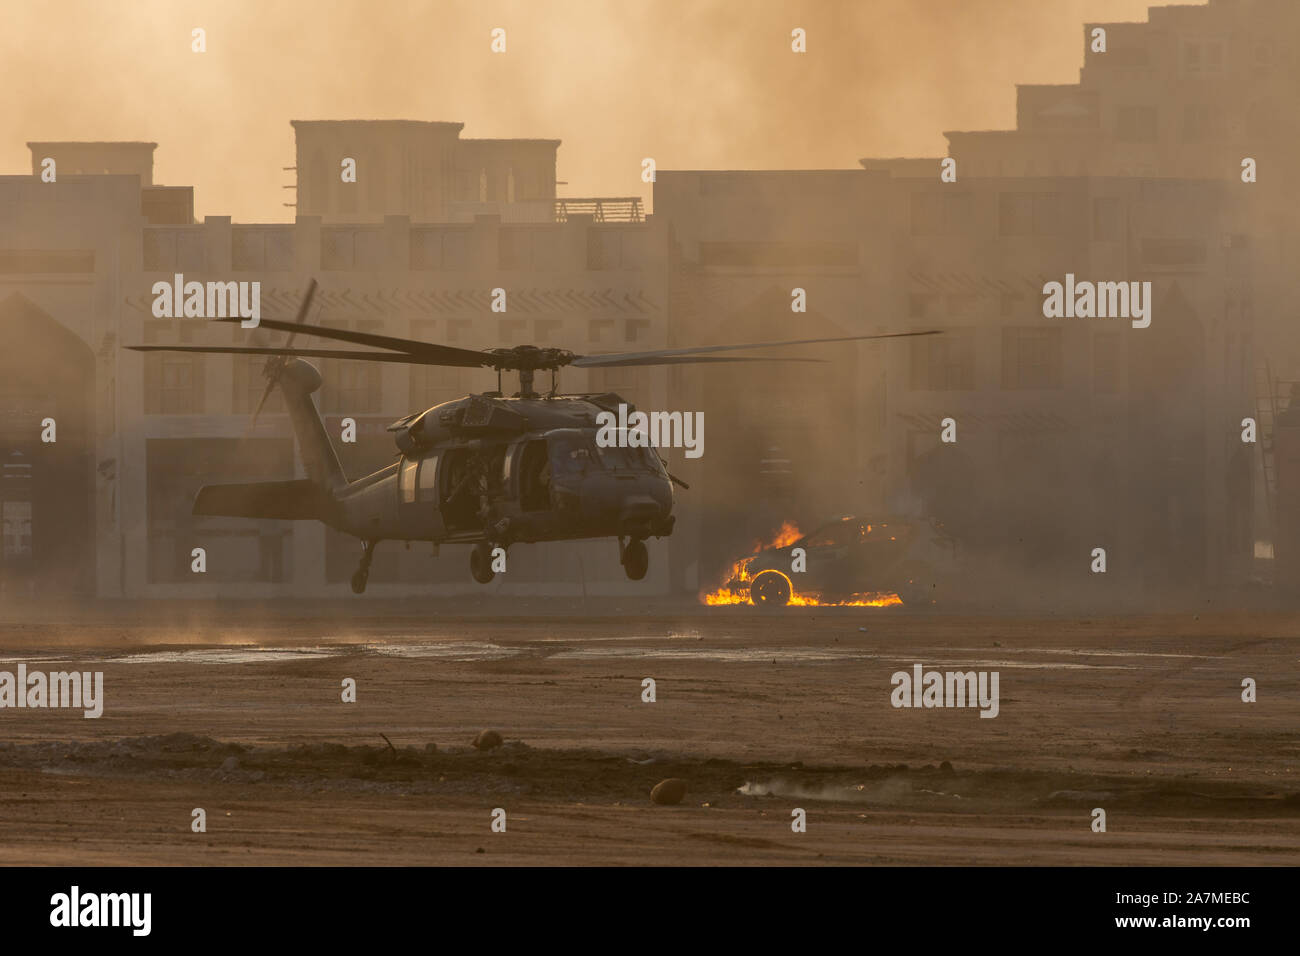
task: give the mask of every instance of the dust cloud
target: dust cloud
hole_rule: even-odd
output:
[[[640,179],[641,158],[653,155],[659,168],[852,169],[861,156],[940,155],[944,130],[1013,127],[1016,83],[1072,83],[1082,62],[1084,21],[1144,20],[1147,0],[913,0],[731,3],[720,0],[489,2],[214,2],[58,0],[10,7],[0,42],[0,58],[12,79],[0,94],[0,106],[16,135],[0,144],[0,167],[18,173],[31,168],[25,141],[132,140],[157,142],[155,182],[196,187],[196,215],[229,215],[239,222],[290,221],[294,154],[290,119],[407,119],[464,121],[466,138],[560,138],[560,196],[652,196]],[[807,31],[808,54],[792,56],[789,37],[796,26]],[[490,53],[489,32],[497,26],[507,29],[507,53]],[[206,30],[206,53],[191,52],[191,30]]]

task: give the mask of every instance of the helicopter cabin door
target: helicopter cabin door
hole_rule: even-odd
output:
[[[548,510],[551,506],[550,491],[550,467],[547,441],[543,439],[528,440],[519,450],[518,489],[520,509],[527,512]]]

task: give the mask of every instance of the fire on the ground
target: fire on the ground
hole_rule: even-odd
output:
[[[875,520],[843,515],[804,536],[795,522],[787,520],[767,540],[758,542],[749,554],[735,561],[725,572],[718,587],[701,595],[701,602],[711,606],[755,603],[759,605],[888,607],[908,603],[929,603],[936,576],[930,551],[936,543],[950,550],[951,542],[936,523],[924,520],[894,518]],[[795,547],[803,548],[807,569],[801,573],[795,570],[792,555]],[[906,601],[898,591],[909,593],[913,599]]]

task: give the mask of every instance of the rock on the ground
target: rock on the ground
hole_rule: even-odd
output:
[[[674,805],[680,803],[686,793],[686,785],[684,781],[678,778],[669,778],[662,781],[653,788],[650,795],[652,802],[662,805]]]
[[[473,742],[473,746],[480,751],[487,751],[502,745],[503,739],[499,733],[493,730],[483,730],[475,738]]]

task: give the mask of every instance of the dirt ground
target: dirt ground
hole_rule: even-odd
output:
[[[103,671],[105,711],[97,721],[72,710],[0,709],[0,862],[11,864],[1157,864],[1300,864],[1300,645],[1296,615],[1276,613],[1175,615],[1113,619],[999,619],[874,609],[681,608],[668,616],[652,605],[605,601],[579,617],[570,606],[514,606],[508,617],[480,607],[355,602],[271,609],[241,604],[13,610],[0,625],[0,669]],[[982,720],[977,709],[894,709],[890,674],[918,663],[935,670],[990,670],[1000,674],[1000,713]],[[651,804],[649,790],[668,776],[686,781],[687,796],[677,807]],[[482,753],[469,744],[485,728],[498,730],[507,743]],[[206,833],[191,832],[193,808],[206,810]],[[1247,676],[1258,684],[1256,704],[1240,699]],[[806,810],[807,832],[792,832],[793,809]],[[1092,811],[1106,810],[1106,833],[1092,832]],[[356,703],[341,701],[344,679],[356,680]],[[642,702],[644,678],[655,680],[656,702]],[[506,832],[491,830],[496,808],[505,810]]]

